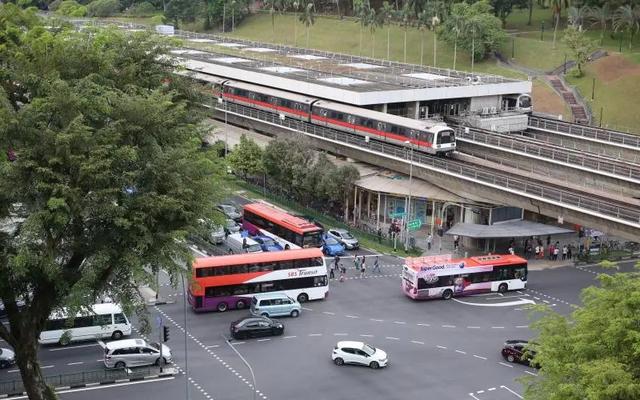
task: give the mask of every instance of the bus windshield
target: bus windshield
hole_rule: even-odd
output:
[[[303,240],[302,247],[306,248],[311,247],[318,247],[322,246],[322,233],[321,231],[317,231],[315,232],[307,233],[303,236]]]

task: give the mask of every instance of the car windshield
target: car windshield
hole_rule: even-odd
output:
[[[249,245],[249,247],[247,249],[248,252],[261,252],[262,250],[261,246],[259,244],[255,243],[256,244]]]
[[[303,239],[303,246],[301,246],[305,248],[312,247],[320,247],[322,244],[322,233],[321,231],[318,231],[314,232],[308,232],[304,234]]]
[[[365,343],[363,346],[362,350],[369,355],[373,355],[375,353],[376,349],[372,346],[369,345]]]
[[[325,243],[328,245],[334,245],[338,244],[337,240],[333,238],[329,237],[328,237],[326,238],[325,239]]]
[[[266,246],[276,246],[276,244],[272,239],[268,238],[260,238],[259,240]]]
[[[354,239],[354,238],[349,232],[345,231],[346,232],[341,232],[341,235],[343,239]]]
[[[152,343],[148,343],[149,347],[151,347],[158,351],[159,351],[160,347],[160,344],[157,342],[150,342]]]

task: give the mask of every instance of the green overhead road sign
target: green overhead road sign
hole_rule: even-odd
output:
[[[409,230],[418,230],[422,226],[422,222],[420,219],[416,219],[408,222],[407,226]]]

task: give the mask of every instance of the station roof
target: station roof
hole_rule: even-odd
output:
[[[479,239],[498,238],[510,238],[564,234],[573,233],[574,231],[556,226],[543,224],[524,220],[513,220],[490,225],[486,225],[467,223],[457,223],[444,234],[449,235],[455,235]]]
[[[256,42],[217,35],[196,34],[178,31],[175,35],[184,39],[184,46],[173,50],[173,54],[182,59],[187,70],[248,82],[259,82],[263,85],[358,106],[455,98],[463,98],[525,93],[531,93],[531,82],[511,79],[493,75],[462,72],[448,69],[414,65],[329,52]]]

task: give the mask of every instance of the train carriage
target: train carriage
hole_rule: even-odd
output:
[[[224,98],[236,103],[266,111],[285,115],[287,117],[307,121],[310,119],[311,104],[318,99],[256,85],[233,81],[228,81],[224,86]]]
[[[197,81],[201,86],[201,91],[206,95],[206,102],[205,106],[210,107],[215,107],[222,94],[224,84],[230,80],[216,76],[198,72],[188,71],[181,71],[177,73],[180,75],[186,76]]]
[[[372,137],[402,145],[407,141],[416,145],[419,150],[433,154],[444,153],[455,150],[455,132],[443,122],[428,120],[417,120],[333,102],[320,100],[313,104],[311,118],[312,123],[340,130]]]

